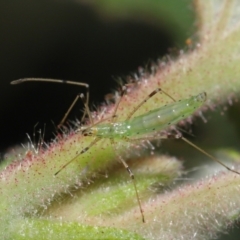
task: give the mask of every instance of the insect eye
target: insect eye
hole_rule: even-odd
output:
[[[83,136],[92,136],[93,134],[93,132],[91,131],[84,131],[83,134]]]

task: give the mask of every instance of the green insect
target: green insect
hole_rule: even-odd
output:
[[[156,134],[170,126],[175,124],[191,115],[204,104],[208,95],[204,92],[186,99],[177,101],[167,93],[158,87],[152,92],[141,102],[133,109],[124,121],[116,122],[116,114],[121,98],[117,101],[116,106],[112,115],[111,121],[106,123],[103,119],[98,123],[93,123],[88,105],[89,94],[87,90],[87,97],[84,103],[86,111],[92,124],[89,126],[81,127],[76,131],[80,131],[85,136],[94,136],[95,138],[90,144],[79,152],[76,156],[61,167],[54,175],[58,174],[72,162],[77,159],[79,155],[83,154],[99,141],[103,139],[110,139],[113,145],[115,139],[121,139],[127,141],[131,141],[152,140],[161,138],[161,136]],[[171,99],[173,103],[164,106],[153,110],[139,116],[133,117],[134,113],[145,103],[157,93],[162,93]],[[185,138],[182,135],[178,134],[174,137],[181,139],[213,160],[217,162],[230,171],[240,175],[240,173],[230,168],[219,160],[208,153]],[[88,89],[88,84],[70,81],[49,79],[41,79],[35,78],[33,79],[21,79],[11,82],[11,84],[16,84],[28,81],[43,81],[60,83],[73,84],[84,86]],[[120,162],[123,164],[133,182],[134,187],[143,222],[145,222],[143,211],[140,200],[136,184],[134,179],[134,175],[125,160],[119,157]],[[83,95],[78,95],[68,110],[60,124],[62,125],[73,106],[78,98],[83,98]],[[166,138],[168,136],[163,136],[162,138]],[[124,92],[123,90],[122,95],[123,97]]]

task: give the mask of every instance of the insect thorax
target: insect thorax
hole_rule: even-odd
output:
[[[128,136],[128,126],[127,122],[118,122],[116,123],[110,123],[100,124],[97,126],[96,127],[96,132],[97,130],[96,136],[103,138],[123,138]]]

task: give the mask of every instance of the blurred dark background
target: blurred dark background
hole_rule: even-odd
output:
[[[90,85],[90,93],[91,105],[97,104],[104,101],[104,95],[117,88],[116,77],[125,77],[154,60],[166,54],[170,48],[182,49],[185,45],[185,40],[194,33],[194,13],[189,0],[147,1],[139,1],[139,5],[131,6],[131,2],[137,3],[129,0],[129,6],[121,5],[121,1],[112,1],[110,5],[101,5],[102,1],[85,1],[43,0],[39,1],[25,0],[14,0],[8,1],[0,0],[0,113],[0,152],[2,156],[6,150],[27,141],[26,132],[32,137],[34,124],[38,123],[36,131],[46,124],[45,139],[47,141],[52,138],[55,130],[53,123],[58,124],[74,98],[79,92],[85,92],[84,88],[80,88],[75,86],[49,83],[28,83],[12,86],[10,82],[16,79],[27,77],[58,78],[85,82]],[[216,133],[220,130],[229,133],[229,128],[221,127],[212,121],[204,126],[205,132],[212,128]],[[68,119],[81,118],[82,105],[80,101]],[[231,122],[239,124],[239,117]],[[212,140],[211,144],[215,143],[215,137],[211,134]],[[231,111],[230,115],[234,116],[234,106]],[[226,140],[226,136],[217,140]],[[232,142],[238,142],[232,137]]]
[[[189,21],[189,26],[183,25],[181,21],[174,20],[168,21],[164,19],[165,11],[162,18],[157,17],[140,8],[137,12],[132,13],[124,10],[120,10],[122,14],[105,10],[100,6],[68,1],[38,1],[24,0],[22,1],[0,1],[0,90],[1,98],[0,105],[1,113],[0,124],[1,128],[0,135],[0,149],[1,153],[9,147],[25,142],[27,132],[32,136],[34,124],[39,123],[35,130],[40,129],[46,124],[45,141],[53,137],[54,127],[53,122],[57,125],[77,93],[86,91],[85,89],[74,86],[48,83],[26,83],[14,86],[10,85],[11,81],[19,78],[30,77],[55,78],[73,80],[90,83],[90,91],[91,105],[104,101],[104,95],[117,87],[114,77],[124,77],[146,64],[151,60],[155,60],[165,54],[170,47],[181,47],[190,33],[190,29],[193,24]],[[82,106],[80,101],[68,119],[80,118]],[[184,15],[186,19],[194,16],[190,6],[185,4],[185,11],[190,16]]]

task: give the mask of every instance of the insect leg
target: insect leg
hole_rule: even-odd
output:
[[[136,184],[134,175],[133,173],[126,162],[125,161],[119,154],[118,156],[117,156],[119,160],[123,165],[127,171],[132,181],[134,187],[135,193],[139,207],[139,209],[141,213],[142,218],[142,222],[145,223],[145,220],[143,210],[141,204],[141,203],[138,192]],[[110,139],[112,145],[115,146],[114,144],[114,140],[112,139]]]
[[[87,114],[91,124],[93,125],[94,124],[91,114],[88,104],[90,103],[88,101],[90,100],[88,99],[89,97],[88,95],[86,99],[84,98],[84,94],[80,94],[79,97],[81,98],[85,108],[84,114],[81,121],[83,121],[83,118],[84,120],[86,114]]]
[[[204,150],[193,143],[182,136],[180,138],[185,142],[192,146],[194,148],[198,150],[205,155],[214,161],[218,163],[224,167],[228,170],[239,175],[240,175],[240,173],[237,171],[232,169],[226,165],[218,159],[208,153]]]
[[[144,224],[145,220],[144,215],[140,200],[137,187],[134,176],[133,172],[131,170],[123,158],[119,155],[117,155],[117,156],[119,160],[123,165],[127,171],[132,181],[134,188],[135,193],[137,200],[139,208],[142,217],[142,221]],[[112,128],[111,131],[113,130],[113,123],[116,122],[116,113],[119,105],[126,90],[126,88],[127,87],[123,86],[120,97],[117,102],[116,105],[116,106],[111,117]],[[111,143],[114,148],[115,148],[114,138],[110,138]],[[116,149],[115,152],[117,152]]]
[[[177,101],[167,93],[160,88],[155,89],[153,92],[152,92],[142,101],[136,106],[134,108],[128,115],[126,120],[129,120],[138,109],[152,97],[156,94],[160,92],[161,92],[167,96],[175,102]]]
[[[70,106],[67,111],[64,115],[64,116],[60,122],[57,126],[57,128],[61,128],[61,127],[64,123],[65,122],[67,117],[72,109],[73,108],[80,97],[80,94],[78,94],[75,98],[71,105]],[[81,121],[82,122],[85,117],[86,113],[86,110],[85,110],[82,118]]]
[[[58,174],[72,162],[77,159],[80,155],[86,152],[94,145],[99,141],[102,139],[100,138],[95,138],[88,146],[81,150],[81,152],[79,153],[73,158],[61,167],[54,175],[56,176]]]
[[[126,91],[126,87],[124,86],[123,85],[122,90],[120,96],[120,97],[117,102],[113,113],[112,116],[112,122],[113,124],[116,120],[116,113],[118,108],[123,96],[124,95]]]
[[[197,150],[214,161],[218,163],[225,168],[230,171],[239,175],[240,175],[240,173],[237,171],[232,169],[218,159],[213,156],[207,152],[190,141],[183,137],[181,133],[176,133],[178,134],[168,134],[161,136],[158,135],[150,137],[146,137],[138,138],[128,139],[129,142],[140,141],[151,141],[161,139],[169,139],[167,138],[181,139],[188,144]]]
[[[182,135],[179,131],[178,133],[173,135],[174,134],[168,134],[167,137],[170,138],[181,139],[188,144],[194,148],[199,151],[206,156],[214,161],[218,163],[225,168],[230,171],[239,175],[240,175],[240,173],[237,171],[232,169],[225,164],[221,161],[210,154],[203,149],[196,145],[195,144],[184,137]]]

